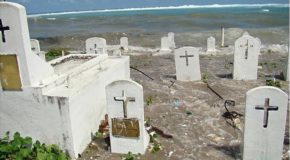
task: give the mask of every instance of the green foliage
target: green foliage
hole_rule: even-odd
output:
[[[103,137],[103,133],[99,132],[96,132],[95,134],[95,138],[98,139]]]
[[[64,55],[67,55],[68,53],[67,49],[61,48],[54,48],[56,49],[51,49],[46,53],[45,57],[47,61],[49,61],[62,56],[62,52],[64,52]]]
[[[152,153],[155,153],[161,150],[161,145],[160,144],[155,142],[155,144],[154,142],[150,149],[151,154]]]
[[[122,155],[122,160],[134,160],[135,156],[135,155],[130,152],[126,153],[128,154]]]
[[[266,80],[266,85],[268,86],[272,86],[276,87],[281,88],[281,84],[280,81],[274,80],[276,81],[272,80]]]
[[[153,98],[150,94],[145,100],[147,106],[148,106],[153,103]]]
[[[21,138],[20,133],[16,132],[13,137],[13,139],[10,139],[9,134],[9,132],[7,132],[4,137],[0,140],[0,159],[8,160],[12,159],[19,160],[28,160],[32,159],[41,160],[68,160],[68,156],[56,145],[49,145],[47,146],[43,143],[42,145],[38,140],[34,143],[32,142],[32,138],[30,137],[22,137]]]
[[[205,83],[209,82],[208,81],[208,74],[206,73],[202,75],[202,81]]]

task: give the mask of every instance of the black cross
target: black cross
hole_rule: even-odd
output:
[[[240,47],[247,47],[245,50],[245,59],[248,59],[248,53],[249,47],[252,47],[254,46],[252,45],[249,46],[249,40],[246,41],[248,42],[244,45],[240,45]]]
[[[269,112],[267,112],[273,110],[277,111],[278,110],[278,106],[269,106],[269,100],[270,100],[269,98],[265,98],[265,102],[264,105],[259,105],[255,106],[255,109],[260,110],[264,110],[263,126],[265,128],[267,128],[268,120],[268,116]]]
[[[5,43],[6,41],[5,36],[5,32],[6,30],[10,30],[10,28],[11,27],[7,26],[4,27],[2,23],[2,21],[0,18],[0,29],[2,36],[2,42]]]
[[[122,97],[114,97],[114,100],[117,101],[122,101],[123,102],[123,106],[124,118],[127,118],[127,103],[130,102],[135,102],[135,97],[128,97],[125,95],[125,91],[123,89],[122,93]]]
[[[180,58],[186,58],[186,65],[187,67],[189,63],[188,62],[188,58],[190,57],[194,57],[194,55],[189,55],[188,56],[187,51],[185,51],[185,55],[184,56],[180,56]]]

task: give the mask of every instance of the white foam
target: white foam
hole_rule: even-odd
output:
[[[260,11],[265,12],[269,12],[271,10],[267,9],[263,9]]]
[[[55,15],[59,15],[76,14],[95,13],[113,12],[132,11],[137,11],[156,10],[165,10],[182,9],[186,9],[205,8],[226,8],[245,7],[245,8],[252,7],[256,8],[263,7],[289,7],[289,4],[274,4],[270,3],[272,4],[222,4],[201,5],[190,5],[176,6],[160,7],[156,7],[138,8],[134,8],[116,9],[111,9],[99,10],[81,11],[63,12],[53,13],[35,14],[29,15],[28,17],[48,16]]]

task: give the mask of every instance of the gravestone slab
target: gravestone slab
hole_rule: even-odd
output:
[[[193,47],[181,47],[183,48],[176,49],[175,52],[175,58],[176,74],[177,80],[184,81],[194,81],[201,80],[200,64],[199,59],[199,54],[197,49]]]
[[[169,47],[170,47],[169,41],[168,37],[162,37],[161,40],[161,51],[171,51]]]
[[[41,59],[45,60],[45,52],[41,51],[39,41],[36,39],[30,39],[31,47],[32,52],[39,56]]]
[[[28,27],[26,11],[24,7],[18,4],[9,2],[1,2],[0,5],[0,55],[9,55],[16,56],[17,60],[16,58],[13,68],[19,68],[16,70],[19,70],[18,77],[20,77],[21,82],[20,83],[22,87],[25,86],[37,85],[42,79],[47,77],[53,75],[54,72],[52,67],[36,55],[32,53],[31,49],[30,38]],[[14,83],[12,82],[8,82],[8,79],[13,80],[11,79],[0,76],[0,83]],[[3,62],[0,66],[5,71],[7,66],[9,69],[9,65],[2,65],[6,62]]]
[[[126,37],[121,37],[120,40],[120,47],[122,47],[124,51],[124,52],[128,52],[129,48],[128,50],[128,38]]]
[[[255,80],[257,79],[258,61],[258,57],[260,53],[260,47],[261,43],[258,39],[251,36],[246,32],[243,36],[236,40],[235,44],[234,59],[233,79],[238,80]]]
[[[111,153],[121,153],[125,154],[129,152],[129,151],[135,154],[139,153],[144,154],[146,150],[149,143],[149,135],[145,129],[144,122],[144,112],[143,91],[143,87],[137,83],[131,80],[119,80],[111,83],[106,87],[107,103],[107,109],[108,113],[110,130]]]
[[[89,54],[107,54],[107,49],[106,40],[103,38],[95,37],[93,37],[86,40],[86,53]]]
[[[31,46],[31,50],[35,53],[37,54],[38,53],[42,50],[40,50],[40,45],[38,40],[36,39],[30,39]]]
[[[215,52],[216,51],[215,46],[215,38],[213,37],[209,37],[207,40],[207,52]]]
[[[169,32],[168,34],[169,48],[171,49],[175,49],[176,48],[174,34],[173,32]]]
[[[285,129],[287,113],[288,104],[288,97],[286,93],[279,89],[275,87],[263,86],[252,89],[246,93],[245,124],[244,134],[243,159],[246,160],[255,160],[259,159],[268,160],[276,160],[281,159],[283,149],[283,145]]]

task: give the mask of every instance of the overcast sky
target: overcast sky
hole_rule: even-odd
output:
[[[258,4],[265,3],[284,3],[282,4],[288,3],[288,0],[7,0],[7,1],[20,3],[26,7],[28,13],[44,13],[49,12],[72,11],[95,10],[103,9],[126,8],[145,7],[168,6],[192,5],[220,4],[251,4],[260,3]]]

